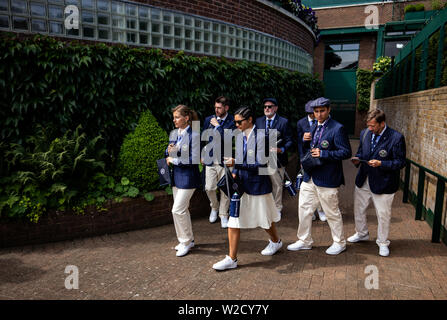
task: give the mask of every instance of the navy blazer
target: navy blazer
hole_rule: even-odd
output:
[[[303,181],[308,182],[312,177],[314,184],[321,187],[336,188],[343,184],[344,184],[344,176],[343,172],[342,161],[351,157],[352,153],[348,137],[343,125],[329,117],[327,121],[326,126],[321,137],[320,143],[314,147],[321,149],[320,150],[320,158],[322,162],[322,165],[315,168],[309,172],[304,172]],[[310,144],[305,144],[303,149],[305,153],[310,149]],[[311,132],[313,137],[318,126],[314,126]]]
[[[372,152],[370,151],[371,147],[372,132],[366,128],[361,132],[359,148],[356,155],[359,159],[366,160],[381,160],[381,167],[372,167],[365,163],[360,163],[360,168],[355,181],[357,187],[362,187],[368,176],[370,189],[375,194],[391,194],[396,192],[399,188],[400,170],[406,166],[406,146],[404,136],[388,126],[383,133],[379,141]]]
[[[304,133],[309,132],[311,132],[311,127],[308,120],[308,116],[305,117],[297,121],[297,137],[298,141],[297,142],[298,152],[301,159],[304,155],[304,145],[309,144],[306,140],[306,144],[303,140]]]
[[[231,129],[231,131],[235,129],[236,129],[236,127],[234,121],[234,116],[228,113],[227,116],[222,124],[215,129],[220,133],[221,139],[221,159],[219,159],[219,162],[221,166],[222,166],[224,154],[224,149],[225,129]],[[210,122],[212,118],[216,118],[216,116],[215,115],[211,115],[206,118],[204,122],[203,131],[209,129],[213,129],[215,128]],[[202,144],[202,147],[214,140],[211,136],[208,141],[208,142]],[[210,166],[214,163],[205,163],[206,166]],[[214,152],[210,151],[210,156],[213,157],[213,153]],[[230,135],[227,136],[230,140],[233,137]]]
[[[201,185],[201,178],[198,164],[192,164],[194,160],[199,160],[200,158],[198,154],[200,151],[200,137],[197,132],[193,132],[190,126],[187,131],[187,137],[189,138],[186,142],[184,138],[178,144],[177,158],[179,163],[173,165],[173,178],[172,185],[180,189],[190,189],[199,188]],[[186,150],[188,147],[188,157],[182,161],[181,150]],[[169,143],[175,143],[176,134],[171,134]],[[169,156],[167,149],[165,150],[165,157]],[[194,137],[194,142],[198,145],[193,145],[193,135]]]
[[[260,175],[259,172],[260,167],[267,167],[267,164],[261,165],[258,161],[257,157],[255,157],[255,163],[248,163],[247,159],[249,153],[257,154],[257,150],[258,146],[257,141],[257,136],[258,134],[256,126],[253,129],[253,133],[249,136],[249,141],[247,141],[247,151],[243,158],[243,163],[239,164],[235,164],[233,172],[237,175],[242,187],[247,194],[254,195],[260,195],[267,194],[272,192],[272,187],[271,180],[269,175]],[[236,153],[240,150],[241,146],[236,143],[237,150]]]
[[[278,153],[277,157],[280,163],[279,167],[288,165],[288,156],[287,151],[293,146],[293,142],[292,133],[287,119],[276,114],[276,115],[271,125],[271,129],[276,129],[278,132],[278,140],[282,141],[276,145],[277,148],[284,148],[284,153]],[[257,129],[266,129],[266,116],[256,118],[256,125]],[[270,150],[268,137],[266,137],[266,146],[267,150]],[[266,152],[266,155],[270,154]]]

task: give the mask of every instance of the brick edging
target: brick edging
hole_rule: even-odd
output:
[[[156,191],[154,200],[149,202],[143,198],[131,199],[125,199],[120,203],[113,203],[105,206],[108,211],[98,211],[94,209],[86,210],[85,214],[81,215],[71,212],[62,212],[52,211],[42,217],[37,224],[28,221],[4,218],[0,220],[0,247],[8,247],[69,240],[80,238],[97,236],[107,234],[123,232],[163,225],[172,223],[172,217],[171,210],[173,202],[173,196],[163,191]],[[209,202],[205,192],[201,190],[196,190],[191,200],[190,211],[192,219],[209,215]]]
[[[153,192],[155,197],[153,201],[149,202],[143,198],[131,199],[126,197],[121,203],[112,203],[105,206],[108,211],[99,211],[93,208],[87,209],[84,215],[80,215],[70,211],[64,212],[52,211],[40,218],[37,224],[24,219],[20,220],[9,218],[0,218],[0,248],[43,243],[71,240],[79,238],[90,237],[136,230],[169,224],[173,222],[171,211],[173,203],[173,196],[168,194],[164,191]],[[197,189],[194,193],[189,208],[192,219],[208,216],[210,211],[209,200],[205,192],[201,189]],[[297,175],[297,156],[295,152],[289,159],[287,170],[292,180]]]

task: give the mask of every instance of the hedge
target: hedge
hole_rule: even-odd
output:
[[[128,47],[122,45],[88,44],[76,42],[65,42],[46,36],[38,35],[27,38],[19,38],[15,35],[9,34],[0,39],[0,112],[1,140],[8,142],[21,143],[23,137],[34,133],[32,123],[54,128],[59,137],[66,131],[81,125],[90,137],[100,134],[105,138],[108,151],[116,158],[124,136],[135,128],[141,112],[150,109],[165,131],[172,130],[171,108],[180,103],[189,105],[198,112],[202,120],[213,112],[214,98],[223,94],[233,99],[235,108],[242,104],[255,107],[261,116],[262,99],[267,96],[276,96],[280,105],[279,113],[289,116],[293,125],[304,113],[304,105],[307,101],[323,94],[323,84],[314,76],[273,67],[268,65],[242,61],[233,62],[222,58],[188,56],[181,52],[173,57],[166,57],[161,50]]]
[[[159,180],[156,160],[164,157],[164,152],[168,142],[168,135],[158,124],[156,120],[148,109],[142,115],[134,132],[129,133],[125,138],[118,157],[117,170],[119,175],[128,177],[135,182],[137,187],[142,189],[151,190],[156,189],[159,185]]]
[[[357,109],[360,111],[368,111],[370,107],[370,99],[371,85],[374,79],[374,75],[372,71],[362,69],[358,69],[356,73],[357,79],[357,84],[358,104]]]

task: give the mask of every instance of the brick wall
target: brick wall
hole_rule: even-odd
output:
[[[369,14],[365,12],[366,6],[357,6],[353,7],[332,8],[324,9],[316,9],[316,15],[318,19],[318,25],[320,29],[342,28],[347,27],[353,27],[364,26],[365,20]],[[392,4],[385,4],[381,5],[377,5],[379,12],[379,23],[383,24],[387,22],[392,21]]]
[[[428,90],[384,99],[374,100],[372,108],[378,107],[384,111],[387,117],[387,124],[405,135],[407,150],[407,157],[419,164],[447,178],[447,87],[444,87],[436,89]],[[424,198],[424,207],[434,212],[436,188],[437,179],[429,174],[427,174],[425,185]],[[412,192],[417,193],[418,170],[413,165],[412,170],[410,188]],[[443,220],[444,226],[447,226],[446,219],[447,204],[444,199]]]
[[[347,27],[361,27],[365,25],[365,20],[371,13],[365,13],[366,4],[361,6],[320,9],[315,9],[318,20],[318,25],[320,29],[342,28]],[[431,1],[412,1],[410,2],[391,4],[393,3],[386,3],[375,5],[378,9],[379,15],[379,24],[384,24],[391,21],[403,20],[405,6],[412,4],[417,4],[421,3],[425,5],[425,10],[431,10]]]
[[[173,196],[163,191],[156,191],[154,200],[149,202],[142,198],[136,199],[126,199],[122,202],[106,206],[107,211],[88,210],[84,215],[80,215],[68,212],[64,213],[50,212],[41,218],[37,224],[26,221],[11,220],[4,218],[0,220],[0,247],[6,247],[60,241],[128,231],[147,228],[172,223],[171,209],[173,204]],[[204,191],[196,190],[190,202],[190,211],[192,218],[208,216],[209,212],[209,201]]]
[[[365,69],[372,70],[373,65],[376,59],[376,52],[377,38],[375,33],[367,33],[361,35],[360,41],[359,64],[359,69]]]
[[[162,8],[166,8],[183,12],[202,16],[230,23],[264,32],[297,45],[311,54],[313,54],[314,42],[314,37],[305,27],[298,22],[277,10],[257,0],[192,0],[133,0],[137,2],[144,3]]]

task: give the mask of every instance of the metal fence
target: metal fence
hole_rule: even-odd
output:
[[[417,34],[413,38],[399,53],[396,57],[392,68],[377,82],[375,90],[375,99],[379,99],[394,96],[435,88],[447,85],[447,9],[444,9],[431,17],[426,26]]]
[[[443,214],[443,208],[445,196],[445,186],[447,179],[439,174],[411,160],[407,159],[406,162],[405,174],[403,184],[403,202],[408,204],[409,200],[416,206],[415,219],[421,221],[424,217],[432,226],[432,242],[439,243],[441,238],[447,245],[447,239],[446,222],[442,222]],[[424,194],[426,196],[427,192],[426,191],[426,174],[428,173],[437,179],[434,212],[429,209],[424,207]],[[418,175],[416,187],[417,193],[412,192],[410,186],[411,171],[414,167],[418,168]]]

